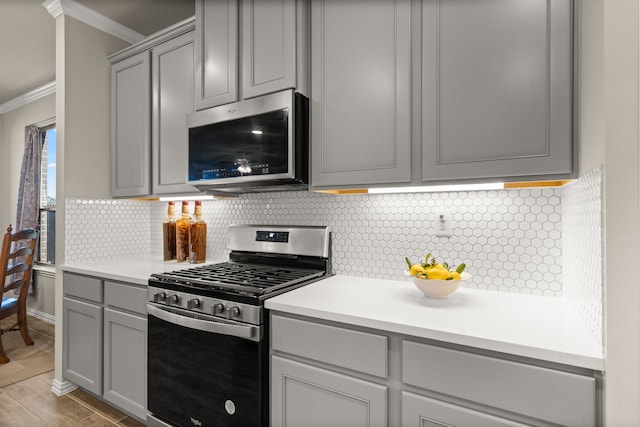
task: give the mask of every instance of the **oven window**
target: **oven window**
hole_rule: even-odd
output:
[[[267,349],[263,341],[257,342],[220,334],[200,331],[173,324],[149,315],[148,322],[148,410],[156,417],[172,425],[189,426],[195,425],[225,427],[268,426],[268,409],[266,399],[268,380]]]
[[[288,145],[288,128],[289,112],[287,108],[262,114],[189,129],[189,181],[205,181],[243,176],[280,174],[289,172],[288,167],[289,152]]]

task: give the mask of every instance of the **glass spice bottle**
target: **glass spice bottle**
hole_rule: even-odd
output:
[[[189,244],[189,232],[191,219],[189,213],[188,201],[183,201],[181,215],[176,222],[176,258],[178,262],[189,262],[189,255],[190,251]]]
[[[191,250],[190,255],[190,263],[202,263],[206,261],[206,233],[207,225],[202,214],[202,206],[201,201],[195,201],[194,216],[191,221],[190,228],[190,246]]]
[[[163,233],[163,247],[164,261],[176,260],[176,222],[175,205],[173,201],[168,201],[167,216],[164,220],[162,225]]]

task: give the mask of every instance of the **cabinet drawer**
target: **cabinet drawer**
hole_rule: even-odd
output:
[[[416,386],[483,404],[567,426],[586,427],[595,425],[596,415],[596,387],[595,378],[474,354],[407,341],[403,341],[402,356],[403,366],[402,379],[404,383]]]
[[[416,426],[416,420],[420,420],[420,427],[435,427],[450,426],[463,427],[467,426],[480,427],[527,427],[526,425],[494,415],[440,401],[426,396],[422,396],[407,392],[402,392],[402,427],[411,427]]]
[[[71,296],[99,303],[102,303],[103,299],[102,290],[102,280],[96,278],[74,274],[68,273],[64,273],[63,279],[64,281],[64,291],[65,295]]]
[[[277,316],[272,316],[272,346],[273,350],[281,351],[326,363],[385,378],[387,377],[387,337],[294,319]]]
[[[147,289],[143,287],[115,282],[105,281],[105,304],[109,306],[115,307],[141,314],[146,316]]]

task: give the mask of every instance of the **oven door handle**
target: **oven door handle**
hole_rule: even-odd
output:
[[[245,325],[228,323],[206,315],[197,314],[198,318],[192,317],[193,313],[182,309],[158,307],[148,303],[147,306],[147,313],[157,318],[173,324],[200,331],[232,336],[259,342],[261,338],[261,331],[260,327],[252,325]]]

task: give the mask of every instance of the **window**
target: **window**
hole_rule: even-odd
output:
[[[36,258],[37,262],[48,264],[55,264],[55,220],[56,198],[56,131],[55,124],[40,128],[39,138],[42,142],[41,167],[40,198],[39,216],[40,228],[40,235],[39,246]]]

